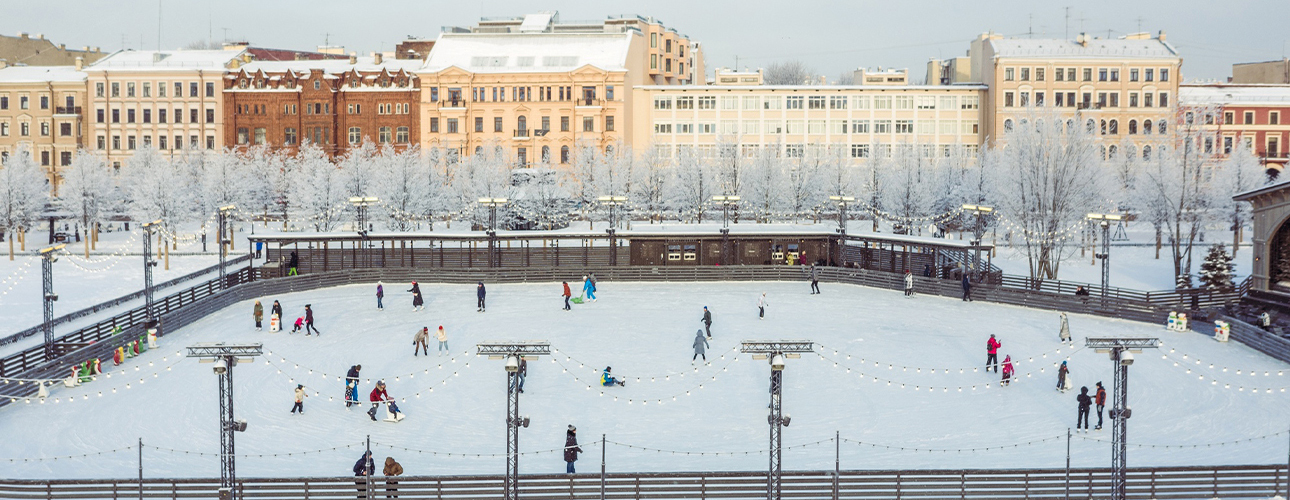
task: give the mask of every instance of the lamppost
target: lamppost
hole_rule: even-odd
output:
[[[232,240],[232,233],[228,223],[228,212],[237,209],[235,205],[231,204],[217,208],[219,228],[217,232],[219,236],[219,267],[220,289],[226,288],[226,260],[228,243]]]
[[[802,352],[813,352],[813,342],[809,341],[768,341],[742,341],[741,353],[752,353],[755,360],[769,360],[771,370],[770,385],[770,403],[768,407],[769,441],[769,465],[767,491],[767,500],[781,500],[782,444],[782,435],[781,428],[790,425],[791,417],[782,413],[782,373],[785,367],[785,358],[800,358]]]
[[[150,328],[155,327],[156,323],[152,270],[158,263],[151,255],[151,243],[153,233],[160,228],[161,219],[141,225],[145,233],[143,240],[144,271],[145,285],[145,327]]]
[[[65,248],[66,244],[60,244],[39,250],[38,254],[42,257],[43,322],[42,326],[44,337],[44,353],[46,361],[54,358],[53,314],[53,302],[58,301],[58,296],[53,293],[53,285],[52,264],[58,260],[56,252]]]
[[[1088,213],[1087,220],[1097,223],[1101,226],[1103,248],[1101,253],[1095,253],[1094,258],[1102,260],[1102,278],[1101,285],[1103,298],[1105,299],[1108,293],[1109,279],[1109,252],[1110,244],[1109,229],[1111,221],[1118,221],[1122,220],[1122,216],[1118,214],[1108,214]]]
[[[615,207],[625,204],[628,198],[624,196],[604,195],[598,197],[598,201],[609,208],[609,226],[606,231],[609,237],[610,251],[610,265],[617,265],[616,252],[616,232]]]
[[[973,230],[973,234],[974,238],[971,244],[974,248],[974,258],[973,266],[977,273],[977,279],[980,280],[981,270],[980,248],[982,239],[985,229],[985,223],[984,218],[993,212],[994,208],[989,206],[968,204],[963,204],[961,208],[963,212],[975,214],[976,220]]]
[[[537,359],[537,356],[550,355],[549,343],[542,341],[527,341],[518,343],[488,342],[477,344],[477,355],[487,355],[490,359],[505,360],[505,368],[507,375],[507,468],[504,485],[504,500],[518,500],[518,495],[519,427],[529,427],[530,419],[526,416],[521,417],[519,413],[520,377],[518,372],[521,358],[526,361]]]
[[[219,377],[221,484],[219,494],[219,500],[234,500],[239,497],[236,488],[234,432],[244,432],[247,426],[246,420],[234,420],[232,371],[234,366],[240,362],[251,362],[254,357],[262,355],[262,343],[245,344],[199,343],[188,347],[187,357],[198,358],[200,363],[213,363],[213,372]]]
[[[839,217],[838,222],[839,226],[838,231],[841,235],[846,235],[847,205],[855,201],[855,197],[836,195],[834,196],[829,196],[829,199],[837,204],[839,208]]]
[[[1112,439],[1112,451],[1111,500],[1125,500],[1127,484],[1127,419],[1131,417],[1131,410],[1127,405],[1128,367],[1134,363],[1133,352],[1141,353],[1143,349],[1159,347],[1159,338],[1139,337],[1137,338],[1086,338],[1086,347],[1094,348],[1098,353],[1108,353],[1114,364],[1112,407],[1110,414],[1113,426]]]
[[[736,205],[741,200],[741,196],[729,195],[714,195],[712,198],[713,202],[718,203],[722,206],[723,222],[722,227],[720,231],[722,235],[721,258],[722,265],[729,264],[729,235],[728,212],[730,207]]]
[[[489,267],[500,267],[500,259],[497,254],[496,235],[497,213],[497,208],[506,204],[509,199],[502,197],[480,197],[477,202],[490,208],[489,223],[487,234],[489,237]]]
[[[358,228],[356,232],[360,235],[360,244],[363,249],[364,267],[370,267],[368,248],[368,232],[369,228],[366,220],[368,207],[380,201],[377,197],[350,197],[349,202],[356,207]]]

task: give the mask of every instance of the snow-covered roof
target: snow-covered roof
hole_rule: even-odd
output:
[[[257,61],[245,64],[240,68],[248,74],[254,74],[260,71],[267,73],[284,73],[288,71],[295,71],[302,75],[319,68],[326,74],[339,74],[355,70],[361,72],[378,72],[382,70],[386,70],[393,74],[402,69],[409,73],[413,72],[421,67],[423,61],[415,60],[384,58],[380,64],[375,63],[374,57],[357,57],[357,64],[350,64],[349,59],[284,61]]]
[[[1290,106],[1290,85],[1254,84],[1231,85],[1227,84],[1207,84],[1203,85],[1186,85],[1180,86],[1178,99],[1181,104],[1192,104],[1231,105],[1238,104],[1261,105],[1283,105]]]
[[[634,88],[649,90],[663,90],[724,92],[734,90],[822,91],[835,92],[837,91],[862,90],[897,92],[904,90],[943,90],[947,91],[958,90],[985,90],[989,88],[985,85],[978,83],[961,83],[949,85],[701,85],[697,84],[685,85],[641,85]]]
[[[1249,201],[1258,196],[1268,193],[1285,189],[1290,189],[1290,179],[1239,193],[1233,196],[1234,201]]]
[[[84,82],[87,76],[84,71],[76,70],[74,66],[14,66],[0,69],[0,83],[32,83],[55,82],[67,82],[71,83]]]
[[[1085,45],[1069,39],[1035,39],[1005,38],[989,40],[996,57],[1027,58],[1057,57],[1072,58],[1097,58],[1102,57],[1159,59],[1164,58],[1179,58],[1178,52],[1167,42],[1155,38],[1145,39],[1108,39],[1090,38]]]
[[[243,50],[182,50],[160,51],[147,50],[143,51],[125,50],[115,52],[87,67],[86,71],[121,71],[125,70],[144,71],[171,70],[224,69],[235,59],[240,57],[247,51]]]
[[[497,34],[475,33],[443,33],[436,42],[421,70],[429,72],[437,72],[453,67],[477,73],[516,73],[566,72],[587,65],[609,71],[625,71],[632,33],[517,33]]]

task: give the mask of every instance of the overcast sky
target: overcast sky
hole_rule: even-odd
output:
[[[229,38],[273,48],[311,49],[327,41],[361,53],[389,49],[406,36],[435,37],[444,25],[473,25],[480,16],[512,16],[542,10],[557,10],[564,20],[604,19],[607,15],[636,14],[654,17],[703,44],[708,68],[736,65],[751,68],[796,58],[830,79],[861,66],[910,67],[913,79],[922,80],[927,59],[964,54],[975,35],[989,30],[1013,36],[1060,37],[1083,30],[1101,37],[1140,31],[1167,30],[1167,39],[1181,51],[1185,78],[1226,79],[1232,63],[1280,59],[1289,48],[1290,32],[1284,23],[1290,12],[1290,0],[1238,0],[1215,3],[1203,0],[1095,0],[1054,2],[1013,0],[963,1],[795,0],[791,2],[752,2],[745,0],[556,0],[545,3],[528,0],[449,1],[231,0],[163,0],[160,16],[160,47],[171,50],[199,40]],[[48,2],[9,0],[0,5],[0,32],[10,36],[20,31],[39,34],[70,47],[99,46],[105,50],[158,48],[158,0],[71,0]]]

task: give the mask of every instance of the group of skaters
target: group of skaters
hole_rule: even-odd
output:
[[[290,333],[295,333],[303,330],[306,336],[311,335],[321,335],[314,323],[314,315],[311,304],[306,304],[302,315],[295,320],[293,328]],[[283,308],[276,299],[270,309],[270,332],[277,332],[282,328],[281,323],[283,316]],[[264,310],[260,300],[255,300],[253,308],[253,317],[257,331],[261,331],[264,317]]]
[[[914,284],[914,277],[910,269],[906,269],[904,275],[903,288],[905,297],[911,297],[915,295]],[[969,277],[967,272],[963,272],[961,280],[962,296],[962,301],[972,301],[971,292],[973,285]],[[931,265],[927,264],[924,268],[922,275],[926,278],[931,278],[933,273]],[[816,287],[813,279],[812,286],[814,291]]]
[[[376,414],[382,404],[386,404],[389,415],[386,420],[393,422],[401,421],[404,417],[395,400],[389,394],[384,380],[378,380],[373,388],[369,393],[370,408],[366,413],[372,421],[377,421]],[[345,379],[345,396],[346,408],[363,405],[359,400],[360,390],[360,376],[362,364],[354,365],[347,371]]]
[[[1090,407],[1096,405],[1098,420],[1094,430],[1101,430],[1103,422],[1103,412],[1106,400],[1106,391],[1101,381],[1095,383],[1095,393],[1090,397],[1088,386],[1080,387],[1080,394],[1076,397],[1078,408],[1076,430],[1080,430],[1081,423],[1084,431],[1088,431]],[[986,371],[993,369],[995,373],[1000,373],[998,353],[1004,344],[992,333],[986,343],[987,358],[986,363]],[[1070,370],[1067,361],[1063,360],[1058,367],[1056,390],[1063,393],[1073,389],[1073,384],[1069,376]],[[1000,386],[1010,386],[1010,382],[1015,374],[1015,369],[1010,356],[1005,356],[1002,366]],[[1060,315],[1059,332],[1059,340],[1064,343],[1070,343],[1071,337],[1067,314],[1063,311]]]
[[[358,487],[358,498],[362,499],[366,498],[367,486],[367,478],[376,475],[375,462],[371,450],[365,450],[361,457],[355,463],[352,470],[356,478],[355,483]],[[579,454],[584,452],[578,444],[575,425],[570,424],[567,428],[565,442],[563,449],[563,457],[566,464],[566,473],[571,474],[576,473],[575,466]],[[398,477],[404,474],[404,468],[392,457],[386,457],[382,474],[385,478],[386,498],[397,498]],[[373,499],[378,495],[373,491]]]

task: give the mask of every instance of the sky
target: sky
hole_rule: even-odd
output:
[[[623,14],[650,15],[704,45],[707,67],[764,67],[776,62],[797,59],[831,80],[858,67],[910,68],[913,81],[924,78],[926,60],[965,54],[972,38],[988,30],[1012,36],[1073,37],[1082,30],[1101,37],[1162,30],[1183,56],[1183,72],[1186,79],[1226,79],[1232,63],[1281,59],[1290,49],[1290,32],[1282,23],[1290,12],[1290,2],[1283,0],[1237,0],[1217,4],[1201,0],[1056,1],[988,0],[983,2],[943,1],[800,0],[757,7],[743,0],[557,0],[546,2],[495,0],[484,2],[439,1],[243,0],[74,0],[55,2],[5,1],[0,9],[0,34],[38,33],[70,47],[99,46],[104,50],[178,48],[196,41],[246,40],[260,47],[310,49],[328,42],[362,54],[389,49],[406,36],[436,37],[442,26],[470,26],[482,16],[515,16],[543,10],[557,10],[563,20],[588,20]]]

